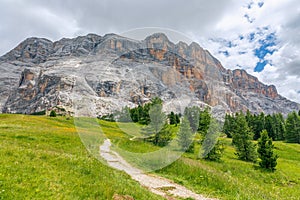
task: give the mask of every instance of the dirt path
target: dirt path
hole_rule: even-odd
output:
[[[108,165],[118,170],[124,171],[132,177],[132,179],[137,181],[142,185],[147,188],[152,192],[156,194],[160,195],[168,199],[174,199],[174,197],[188,198],[188,197],[192,198],[196,200],[208,200],[211,198],[206,198],[201,195],[195,193],[190,190],[167,179],[154,175],[150,175],[145,173],[139,169],[132,166],[123,159],[118,153],[113,151],[110,149],[111,143],[109,139],[106,139],[100,147],[100,155],[107,161]]]

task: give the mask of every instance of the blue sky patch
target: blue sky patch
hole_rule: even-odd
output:
[[[269,63],[267,62],[269,61],[265,60],[261,62],[258,62],[255,68],[254,67],[254,72],[260,72],[264,70],[264,67]]]
[[[265,57],[267,54],[271,54],[271,55],[277,50],[275,49],[270,49],[270,47],[272,47],[276,46],[276,35],[273,31],[273,33],[269,34],[263,39],[259,40],[260,47],[254,50],[254,55],[260,59],[260,62],[257,63],[255,68],[254,70],[255,72],[259,72],[263,71],[265,66],[269,63],[266,59],[265,61]]]
[[[274,47],[276,45],[275,40],[276,42],[276,37],[275,33],[270,33],[272,34],[267,35],[265,39],[261,40],[259,40],[259,42],[261,46],[258,48],[254,50],[255,56],[256,56],[260,59],[264,59],[265,57],[268,53],[272,55],[275,51],[276,50],[270,50],[269,47]]]

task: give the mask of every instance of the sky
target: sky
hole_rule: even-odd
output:
[[[172,33],[177,32],[184,37],[178,38],[188,42],[195,41],[208,50],[222,63],[225,68],[233,69],[240,68],[257,77],[265,84],[272,84],[276,86],[279,93],[285,97],[300,103],[300,0],[212,0],[208,1],[198,0],[92,0],[0,0],[0,55],[4,54],[28,37],[44,37],[54,41],[66,37],[74,37],[91,33],[102,35],[109,33],[121,34],[127,36],[132,36],[132,29],[136,33],[142,30],[169,30],[169,36],[171,40],[175,40],[179,37],[172,37]]]

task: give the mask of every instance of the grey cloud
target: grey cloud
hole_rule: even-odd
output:
[[[53,40],[59,39],[61,37],[70,37],[93,32],[101,35],[110,32],[114,32],[119,33],[131,29],[141,27],[163,27],[185,32],[191,32],[204,35],[208,33],[212,27],[216,24],[223,14],[230,6],[232,1],[225,1],[213,0],[209,1],[201,0],[179,0],[175,1],[147,0],[132,0],[128,1],[124,0],[63,0],[43,0],[45,1],[38,0],[16,1],[0,0],[0,12],[2,16],[0,19],[0,36],[2,39],[0,50],[0,55],[9,50],[19,42],[27,37],[34,36],[46,37]],[[53,22],[53,19],[62,20]]]

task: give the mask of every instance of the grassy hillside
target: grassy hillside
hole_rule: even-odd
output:
[[[105,199],[112,199],[114,194],[129,195],[137,199],[161,199],[140,186],[137,182],[133,181],[124,173],[109,168],[90,155],[82,144],[74,127],[73,120],[67,120],[62,117],[51,118],[49,117],[16,115],[12,115],[0,114],[0,199]]]
[[[0,115],[0,199],[105,199],[111,199],[114,194],[127,194],[132,196],[136,199],[158,199],[160,198],[145,190],[123,173],[109,168],[88,154],[77,134],[72,120],[67,120],[62,117],[52,118],[41,116],[7,115]],[[186,154],[171,165],[155,172],[189,188],[197,192],[221,199],[299,199],[300,193],[300,144],[288,144],[281,142],[275,142],[276,152],[280,156],[276,172],[272,173],[260,170],[257,165],[237,160],[230,139],[224,139],[226,146],[225,155],[220,163],[198,160],[194,154]],[[137,133],[136,129],[124,123],[123,127],[129,135],[120,130],[115,122],[99,121],[103,130],[111,140],[118,148],[134,152],[147,152],[154,151],[159,148],[143,141],[129,140]],[[92,131],[93,127],[86,126]]]
[[[271,200],[276,199],[280,200],[284,199],[291,200],[291,199],[298,200],[300,196],[300,144],[289,144],[282,142],[273,142],[276,148],[275,151],[279,156],[277,170],[273,173],[267,171],[261,170],[257,164],[250,163],[238,160],[235,154],[235,150],[231,144],[231,139],[221,138],[226,145],[225,153],[221,163],[202,160],[197,160],[195,154],[188,153],[178,160],[169,166],[155,172],[160,175],[168,178],[191,189],[195,192],[205,194],[211,197],[216,197],[220,199],[269,199]],[[124,133],[117,128],[117,124],[110,122],[101,121],[100,123],[108,137],[112,139],[117,146],[128,151],[137,152],[149,152],[157,150],[158,147],[154,146],[150,143],[139,141],[133,141],[128,139],[130,136]],[[128,129],[125,131],[131,135],[136,135]],[[115,134],[110,135],[111,132]]]

